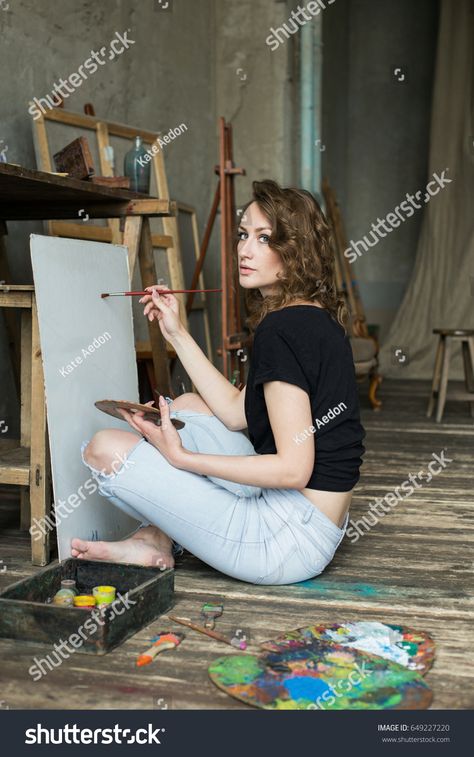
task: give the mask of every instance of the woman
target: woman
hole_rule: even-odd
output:
[[[173,555],[181,545],[208,564],[231,577],[257,584],[290,584],[317,576],[330,562],[346,531],[353,488],[359,479],[364,433],[359,418],[359,406],[351,348],[343,327],[344,307],[334,288],[334,258],[329,243],[329,229],[319,206],[309,191],[281,188],[273,181],[253,182],[253,199],[243,210],[237,245],[240,284],[246,291],[250,326],[255,332],[247,386],[240,392],[210,362],[180,322],[178,302],[163,285],[148,288],[152,291],[141,299],[148,320],[157,319],[164,338],[171,343],[200,395],[188,393],[174,399],[160,397],[161,428],[123,410],[123,416],[137,433],[103,429],[82,446],[83,459],[98,480],[101,493],[143,525],[130,537],[120,542],[88,542],[75,538],[72,542],[72,556],[149,565],[174,566]],[[117,472],[112,466],[118,453],[130,464]],[[169,418],[181,418],[186,426],[178,432]],[[248,427],[250,441],[241,431]]]

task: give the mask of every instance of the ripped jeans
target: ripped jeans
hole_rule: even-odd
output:
[[[236,579],[255,584],[289,584],[307,580],[321,573],[331,561],[346,531],[349,512],[341,529],[296,489],[264,488],[241,484],[176,468],[168,462],[158,450],[144,439],[137,438],[137,443],[129,452],[123,465],[114,473],[102,473],[85,462],[83,452],[89,441],[84,441],[81,448],[82,459],[98,483],[98,492],[139,522],[138,528],[148,525],[157,526],[173,540],[173,551],[176,555],[183,547],[213,568]],[[184,421],[185,427],[178,431],[185,448],[196,453],[245,456],[258,454],[242,431],[230,431],[217,417],[186,410],[171,410],[170,417]],[[173,399],[165,397],[170,405]]]

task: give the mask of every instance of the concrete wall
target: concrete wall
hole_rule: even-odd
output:
[[[407,192],[413,194],[426,185],[433,71],[437,40],[438,4],[435,0],[397,0],[396,4],[388,0],[338,0],[324,16],[323,133],[326,149],[323,155],[323,171],[336,191],[345,221],[348,239],[356,241],[369,232],[372,223],[386,216],[404,199]],[[421,209],[352,264],[359,283],[369,322],[382,324],[382,337],[398,308],[413,266],[422,215]],[[399,66],[403,72],[394,76],[393,69]],[[406,79],[398,82],[403,73]]]
[[[237,180],[237,203],[246,200],[254,179],[272,178],[278,181],[290,182],[295,174],[295,164],[292,158],[295,139],[293,131],[295,93],[291,74],[293,47],[290,40],[273,52],[265,41],[272,27],[277,26],[288,17],[287,4],[277,0],[243,0],[237,3],[233,0],[220,0],[216,5],[216,87],[218,112],[233,123],[236,161],[247,170],[247,178]]]
[[[216,0],[216,54],[215,63],[216,115],[224,117],[233,124],[234,164],[246,170],[246,176],[236,176],[235,183],[237,207],[251,198],[252,181],[268,178],[290,183],[298,170],[295,161],[294,111],[295,87],[292,76],[293,46],[291,40],[274,52],[265,42],[273,26],[277,26],[288,17],[286,4],[278,0],[242,0],[237,3],[233,0]],[[218,302],[216,298],[211,301],[212,322],[217,324],[219,319]],[[221,286],[217,268],[215,273],[214,286]],[[213,238],[216,246],[219,241],[219,233]]]

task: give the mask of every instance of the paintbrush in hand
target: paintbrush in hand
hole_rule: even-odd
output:
[[[222,292],[222,289],[182,289],[180,290],[159,290],[158,293],[161,294],[189,293],[197,293],[218,292]],[[138,296],[151,295],[151,291],[131,291],[127,292],[102,293],[100,298],[106,298],[116,296]]]

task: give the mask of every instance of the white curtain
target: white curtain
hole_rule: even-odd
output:
[[[435,74],[431,126],[428,182],[434,173],[452,180],[425,206],[415,264],[404,298],[381,350],[380,361],[382,374],[399,378],[432,378],[436,338],[432,333],[433,328],[474,328],[474,0],[442,0]],[[397,345],[408,352],[408,364],[401,369],[393,363],[392,346]],[[450,378],[463,378],[459,348],[451,362]]]

